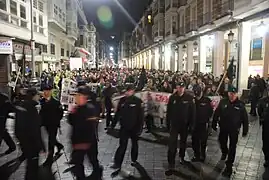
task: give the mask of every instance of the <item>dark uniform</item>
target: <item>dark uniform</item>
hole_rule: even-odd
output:
[[[200,98],[195,98],[196,112],[196,117],[194,123],[194,128],[192,134],[192,147],[194,151],[194,156],[193,161],[204,161],[206,157],[206,150],[208,134],[208,124],[213,113],[213,108],[211,104],[211,100],[207,97],[203,96]],[[195,96],[200,97],[201,95],[202,89],[197,89],[195,92],[194,90]]]
[[[40,125],[41,127],[41,122],[40,117],[37,110],[36,105],[38,105],[38,102],[31,99],[38,93],[35,89],[29,89],[28,91],[27,89],[27,93],[28,99],[23,102],[19,105],[16,106],[15,132],[16,136],[20,143],[21,149],[23,153],[24,158],[22,158],[22,159],[26,158],[27,162],[26,172],[25,176],[25,180],[37,180],[38,178],[38,169],[39,153],[40,151],[45,149],[42,141],[41,134]]]
[[[260,120],[260,124],[262,127],[262,134],[263,148],[262,148],[264,155],[265,161],[264,166],[267,167],[269,166],[269,138],[268,134],[269,130],[269,97],[265,97],[259,101],[258,108],[258,113]]]
[[[222,160],[226,160],[226,168],[223,173],[226,176],[230,176],[232,173],[232,167],[235,159],[236,153],[236,146],[238,141],[238,137],[241,126],[242,124],[243,126],[243,136],[247,136],[249,126],[248,119],[247,111],[246,111],[244,103],[237,98],[236,100],[232,102],[228,99],[227,100],[226,98],[221,100],[216,110],[215,111],[212,124],[212,127],[215,131],[217,129],[217,125],[218,123],[220,128],[219,137],[219,141],[222,153],[221,161]],[[236,92],[236,88],[231,88],[230,87],[229,92]],[[227,147],[227,143],[229,137],[229,148]],[[228,159],[227,157],[228,154]]]
[[[118,118],[120,121],[120,137],[119,146],[115,154],[113,168],[120,168],[123,162],[124,157],[127,147],[128,143],[128,139],[130,138],[132,142],[131,155],[131,159],[133,163],[136,163],[138,156],[138,140],[143,128],[143,120],[144,112],[142,106],[142,100],[137,97],[133,95],[129,96],[126,96],[120,99],[116,113]],[[130,85],[127,89],[127,91],[133,89],[133,86]]]
[[[112,123],[112,116],[111,114],[113,105],[112,107],[112,99],[111,99],[114,92],[114,90],[109,83],[109,86],[104,89],[103,92],[104,102],[106,110],[106,128],[108,128]]]
[[[13,111],[13,107],[8,97],[9,96],[3,95],[5,94],[0,93],[0,146],[3,139],[5,141],[9,148],[5,153],[6,154],[8,154],[16,150],[16,146],[14,142],[11,137],[7,131],[6,126],[6,121],[8,117],[8,114]]]
[[[250,90],[249,96],[249,100],[251,103],[251,109],[249,114],[255,116],[257,115],[256,110],[257,106],[260,96],[260,90],[258,86],[256,84],[252,83],[252,86]]]
[[[40,100],[41,108],[39,115],[40,114],[42,122],[42,126],[44,126],[48,134],[48,147],[49,153],[44,165],[50,165],[53,163],[54,147],[56,146],[58,150],[59,153],[64,147],[61,143],[58,142],[56,138],[58,130],[60,126],[60,122],[63,116],[63,109],[61,103],[57,100],[52,97],[48,100],[44,98]]]
[[[179,154],[181,163],[184,163],[184,160],[186,148],[188,132],[189,127],[192,126],[195,116],[195,112],[194,97],[184,92],[185,93],[181,96],[180,96],[176,93],[170,96],[169,101],[167,107],[167,120],[169,120],[171,129],[170,128],[170,133],[168,149],[168,161],[170,168],[174,168],[175,164],[175,158],[177,151],[178,133],[180,136],[180,150]]]
[[[98,156],[98,144],[97,135],[98,115],[95,108],[93,103],[89,101],[88,103],[82,106],[77,107],[69,114],[68,121],[72,128],[71,140],[73,147],[72,158],[71,162],[75,164],[75,168],[74,173],[78,180],[84,180],[85,178],[84,167],[83,162],[84,164],[84,156],[87,155],[91,164],[92,164],[93,170],[91,176],[94,180],[98,180],[102,178],[102,174],[103,168],[99,165]],[[87,95],[91,92],[84,87],[80,87],[78,93]]]

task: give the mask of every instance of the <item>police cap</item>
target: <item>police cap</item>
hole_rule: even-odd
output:
[[[36,88],[30,88],[26,90],[26,96],[30,97],[34,97],[35,95],[39,94],[39,93]]]
[[[135,86],[132,84],[128,84],[126,88],[127,91],[134,90],[135,90]]]
[[[87,86],[79,86],[77,90],[77,93],[80,94],[87,96],[90,96],[91,92],[90,88]]]
[[[228,87],[228,92],[235,93],[239,92],[238,91],[237,88],[231,85],[231,86]]]
[[[42,89],[45,91],[49,91],[53,89],[51,86],[46,86]]]
[[[179,82],[175,85],[181,87],[185,87],[185,83],[182,81],[180,82]]]

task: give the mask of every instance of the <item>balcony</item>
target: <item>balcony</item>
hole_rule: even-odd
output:
[[[74,27],[68,26],[67,27],[67,34],[68,38],[72,39],[76,41],[78,40],[78,29]]]
[[[187,0],[180,0],[179,3],[179,7],[181,7],[187,5]]]
[[[185,27],[179,27],[178,36],[184,36],[185,35],[184,28]]]
[[[196,31],[197,29],[197,20],[193,20],[192,22],[191,20],[190,27],[190,31]]]
[[[224,16],[230,15],[231,11],[235,10],[234,9],[234,0],[229,0],[219,5],[218,4],[214,4],[213,13],[214,14],[216,19],[221,19],[222,17],[226,17]]]

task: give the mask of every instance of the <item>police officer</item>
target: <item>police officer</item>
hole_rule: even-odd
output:
[[[24,157],[20,159],[24,160],[25,157],[27,161],[25,180],[35,180],[39,179],[38,177],[38,173],[39,151],[46,151],[43,142],[42,142],[40,126],[41,126],[41,121],[36,107],[40,98],[38,93],[36,89],[28,89],[26,93],[26,100],[20,104],[16,106],[15,132],[16,136],[20,143],[21,148]]]
[[[142,100],[137,97],[134,95],[135,91],[134,92],[135,88],[132,84],[128,84],[127,90],[124,97],[120,99],[119,103],[117,108],[116,115],[120,121],[120,137],[119,146],[115,154],[114,160],[114,164],[111,167],[115,169],[120,169],[123,162],[124,157],[127,147],[129,138],[131,139],[132,143],[131,155],[132,165],[134,165],[137,163],[138,153],[138,140],[143,128],[143,119],[144,111],[142,107]]]
[[[173,170],[175,166],[175,157],[177,152],[177,148],[178,134],[180,134],[180,150],[179,154],[180,158],[180,163],[183,164],[184,162],[185,153],[186,147],[186,143],[188,134],[189,124],[191,127],[195,116],[195,110],[194,99],[191,95],[186,93],[185,90],[185,83],[183,82],[179,82],[176,86],[176,92],[170,96],[167,107],[167,116],[166,118],[170,120],[170,125],[171,125],[168,149],[168,156],[169,170]]]
[[[236,154],[236,147],[238,140],[238,135],[242,124],[243,126],[243,137],[247,136],[249,125],[247,111],[246,111],[244,103],[238,99],[237,89],[231,85],[228,89],[228,98],[222,99],[219,104],[215,111],[212,124],[212,127],[216,132],[218,123],[220,128],[219,137],[219,141],[222,153],[221,160],[226,160],[226,167],[223,173],[223,176],[230,177],[232,173],[232,169]],[[229,149],[227,146],[228,137],[229,139]],[[228,159],[227,157],[228,154]]]
[[[89,87],[85,86],[79,86],[75,99],[77,106],[73,111],[69,114],[68,121],[72,127],[71,141],[73,146],[72,158],[72,162],[75,166],[74,173],[78,180],[85,180],[84,165],[83,167],[84,157],[86,154],[93,168],[93,171],[90,177],[95,180],[99,180],[102,179],[102,175],[103,169],[100,165],[98,159],[98,154],[97,127],[99,116],[95,109],[94,105],[89,99],[89,94],[91,93]]]
[[[103,91],[104,102],[106,110],[106,127],[105,129],[109,128],[109,127],[112,123],[112,116],[111,114],[112,110],[111,112],[112,106],[112,101],[111,99],[114,92],[112,87],[111,86],[110,82],[106,82],[106,86]]]
[[[58,155],[60,152],[64,147],[61,143],[58,142],[56,138],[58,130],[60,126],[60,122],[63,116],[63,109],[61,104],[59,101],[52,97],[52,89],[49,85],[43,88],[44,96],[41,100],[40,102],[41,106],[40,114],[42,122],[42,124],[45,128],[48,134],[48,150],[49,150],[47,159],[46,160],[43,165],[52,165],[53,162],[54,148],[56,146],[58,150]]]
[[[5,141],[9,148],[9,149],[5,151],[5,154],[9,154],[16,150],[16,146],[14,142],[11,137],[7,131],[6,126],[6,121],[8,117],[8,114],[13,111],[13,107],[7,95],[0,93],[0,145],[1,147],[2,138]]]
[[[260,96],[260,89],[255,83],[251,83],[251,87],[249,95],[249,99],[251,103],[251,109],[249,114],[253,116],[257,116],[256,110],[257,106]]]
[[[191,161],[195,162],[199,161],[204,162],[206,157],[206,150],[208,134],[208,125],[209,121],[212,116],[213,112],[213,108],[211,105],[211,100],[207,97],[204,96],[202,89],[199,87],[194,90],[195,97],[196,113],[196,117],[194,123],[194,128],[192,134],[192,147],[194,151],[194,157]]]
[[[260,123],[260,124],[262,127],[262,136],[263,148],[262,148],[264,155],[265,160],[264,165],[265,168],[269,167],[269,139],[268,135],[269,129],[269,96],[263,98],[259,101],[258,108],[258,112]]]

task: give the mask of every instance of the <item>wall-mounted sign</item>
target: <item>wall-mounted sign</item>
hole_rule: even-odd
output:
[[[0,37],[0,54],[13,54],[12,40],[10,39],[3,38],[2,40]]]

